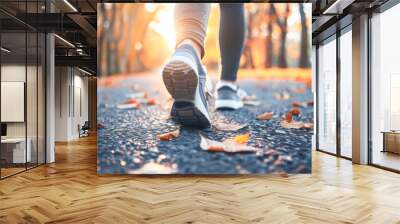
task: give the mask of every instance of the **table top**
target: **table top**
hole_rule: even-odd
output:
[[[25,138],[4,138],[6,139],[1,139],[1,143],[17,143],[24,142],[25,140]],[[30,140],[28,137],[27,141],[31,141]]]
[[[400,131],[381,131],[381,133],[387,134],[385,133],[390,134],[400,134]]]

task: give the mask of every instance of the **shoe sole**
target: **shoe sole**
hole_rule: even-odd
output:
[[[244,106],[243,102],[239,101],[229,100],[216,100],[215,103],[215,108],[218,109],[230,109],[235,110],[240,108]]]
[[[164,68],[162,74],[164,83],[168,91],[174,99],[175,101],[171,110],[171,115],[174,120],[184,125],[189,126],[198,127],[202,128],[210,126],[210,122],[206,115],[197,107],[196,107],[195,103],[198,85],[198,77],[195,70],[189,65],[184,62],[178,61],[172,61],[167,64]]]

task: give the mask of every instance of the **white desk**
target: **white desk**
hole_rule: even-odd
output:
[[[2,147],[12,147],[12,158],[13,156],[12,162],[15,163],[20,163],[31,162],[31,145],[32,143],[30,138],[27,138],[27,142],[26,153],[25,152],[25,138],[7,138],[3,139],[2,137],[1,141]],[[3,148],[2,149],[3,152]]]

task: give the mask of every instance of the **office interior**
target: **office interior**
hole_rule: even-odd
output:
[[[400,94],[400,68],[395,55],[400,49],[398,42],[400,34],[395,28],[397,21],[400,21],[400,4],[396,1],[368,1],[364,2],[354,1],[317,1],[313,8],[328,7],[322,15],[313,18],[313,55],[312,53],[316,105],[315,110],[316,132],[314,140],[316,150],[353,161],[354,163],[370,165],[396,172],[400,172],[400,102],[397,98]],[[340,15],[334,15],[338,11]]]
[[[85,2],[75,5],[67,4],[63,1],[29,0],[5,0],[0,2],[0,43],[1,51],[0,62],[1,102],[0,109],[1,133],[0,156],[0,178],[3,179],[47,163],[56,162],[54,152],[56,143],[73,141],[88,135],[89,132],[96,133],[96,50],[95,29],[96,25],[95,2]]]

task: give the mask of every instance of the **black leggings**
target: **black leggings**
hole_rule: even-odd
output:
[[[242,52],[244,43],[246,26],[245,21],[245,12],[243,3],[220,3],[220,15],[219,42],[220,48],[222,69],[221,74],[221,79],[228,81],[236,81],[237,73],[240,63],[240,59]],[[175,24],[177,44],[181,43],[184,39],[190,39],[198,43],[202,50],[201,54],[203,58],[205,52],[204,47],[210,9],[210,3],[176,3],[175,10]]]

